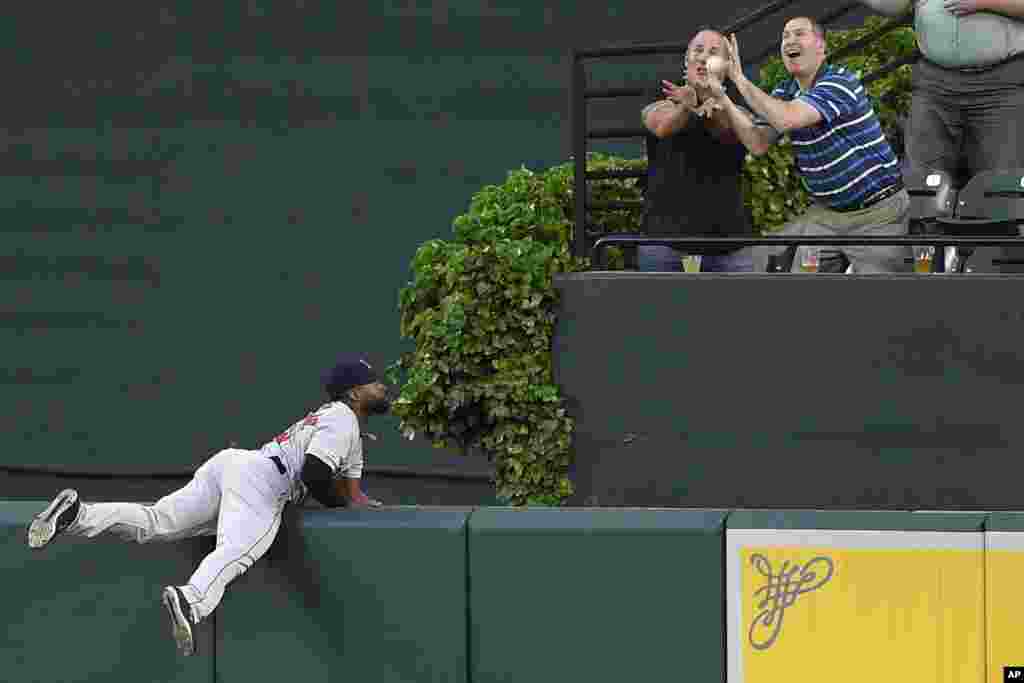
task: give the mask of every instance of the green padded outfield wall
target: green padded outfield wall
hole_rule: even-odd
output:
[[[381,365],[405,348],[398,338],[397,294],[418,244],[451,235],[451,222],[481,185],[502,181],[509,168],[546,166],[569,158],[568,49],[614,43],[684,39],[701,22],[728,22],[755,8],[753,4],[727,3],[472,1],[341,3],[318,0],[232,0],[105,7],[20,4],[0,20],[7,55],[0,180],[3,273],[0,286],[0,344],[5,359],[0,381],[0,414],[7,464],[53,466],[69,471],[139,473],[187,470],[230,441],[256,448],[319,401],[318,373],[341,349],[364,349]],[[367,458],[370,465],[421,465],[459,458],[400,440],[391,422]],[[628,60],[591,73],[594,84],[652,83],[657,75],[677,72],[675,56],[658,61]],[[598,106],[594,125],[634,125],[640,102]],[[781,16],[743,35],[751,53],[775,41]],[[817,3],[797,2],[791,11],[823,11]],[[639,155],[636,143],[615,148]]]
[[[604,682],[689,680],[722,681],[724,674],[722,547],[726,511],[480,508],[469,520],[470,661],[472,683],[558,683],[564,681]]]
[[[185,582],[204,555],[213,549],[213,538],[141,546],[112,539],[64,538],[39,551],[30,551],[26,544],[25,527],[47,501],[0,501],[0,579],[4,637],[0,641],[0,680],[11,683],[45,683],[87,681],[178,683],[212,683],[214,679],[214,624],[217,617],[199,632],[197,644],[201,656],[185,659],[177,654],[159,596],[164,585]]]
[[[267,556],[230,587],[218,612],[216,665],[219,681],[300,681],[304,683],[357,680],[379,683],[464,683],[467,679],[467,585],[466,522],[471,509],[439,508],[394,508],[368,511],[324,510],[291,514]]]

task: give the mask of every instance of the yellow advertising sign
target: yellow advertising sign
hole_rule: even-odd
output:
[[[985,638],[985,580],[983,541],[981,533],[939,532],[742,530],[728,533],[727,580],[729,584],[729,683],[797,683],[827,680],[831,683],[873,683],[883,681],[942,683],[985,682],[986,655]]]
[[[1003,683],[1006,679],[1003,667],[1024,666],[1024,532],[986,532],[986,579],[988,651],[989,674],[987,679],[991,683]],[[1024,674],[1017,674],[1013,680],[1020,680],[1024,683]]]

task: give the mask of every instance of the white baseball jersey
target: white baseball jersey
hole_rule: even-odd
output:
[[[344,403],[339,401],[325,404],[299,421],[262,447],[261,452],[267,456],[279,456],[293,482],[294,499],[305,498],[306,490],[301,478],[302,467],[307,453],[319,458],[330,467],[336,478],[341,477],[357,479],[361,477],[363,466],[363,455],[360,428],[356,414]]]
[[[186,486],[162,498],[152,506],[135,503],[110,503],[82,504],[78,519],[66,530],[69,534],[92,538],[107,531],[141,543],[158,540],[169,541],[199,535],[217,535],[216,549],[204,558],[186,585],[179,587],[185,596],[194,619],[201,620],[210,615],[220,602],[228,584],[243,573],[270,548],[280,526],[285,500],[301,501],[307,493],[301,474],[306,455],[311,454],[327,464],[336,477],[361,478],[363,464],[362,443],[359,422],[353,411],[343,402],[332,402],[321,406],[257,451],[232,448],[221,450],[197,469],[193,478]],[[284,475],[268,462],[271,456],[276,456],[286,471]]]

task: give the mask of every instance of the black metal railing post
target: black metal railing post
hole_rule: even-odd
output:
[[[583,258],[587,255],[588,247],[586,240],[587,185],[586,181],[587,131],[587,114],[584,93],[586,85],[586,77],[583,61],[574,48],[571,52],[571,82],[570,109],[572,137],[572,152],[574,168],[574,207],[573,252],[576,257]]]
[[[591,257],[595,263],[600,261],[602,250],[611,245],[627,246],[650,245],[705,248],[740,247],[841,246],[935,246],[939,248],[950,246],[964,247],[979,246],[1008,246],[1024,243],[1023,236],[969,236],[936,234],[930,235],[840,236],[779,235],[740,237],[640,237],[624,235],[612,235],[600,237],[593,243]]]

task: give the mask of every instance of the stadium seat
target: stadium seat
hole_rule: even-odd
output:
[[[910,200],[909,235],[933,235],[944,234],[937,222],[939,217],[951,217],[955,214],[957,193],[952,176],[948,172],[932,169],[911,170],[904,174],[904,181]],[[951,247],[946,249],[947,257],[933,259],[933,272],[945,272],[947,263],[954,252]]]
[[[770,254],[767,258],[766,272],[790,272],[795,257],[797,248],[796,246],[789,246],[782,251],[776,254]]]
[[[959,194],[954,217],[940,216],[936,220],[943,233],[960,236],[983,236],[990,237],[1019,236],[1019,225],[1024,221],[1024,168],[987,171],[974,175]],[[961,256],[959,268],[961,272],[990,273],[1024,272],[1024,259],[1006,257],[1006,249],[1001,247],[986,247],[978,248],[966,247],[960,249]]]
[[[904,181],[910,200],[910,219],[912,227],[917,226],[920,230],[917,234],[928,234],[928,228],[935,225],[937,218],[941,216],[953,216],[955,212],[957,193],[951,175],[943,171],[926,169],[918,171],[911,171],[904,175]]]

